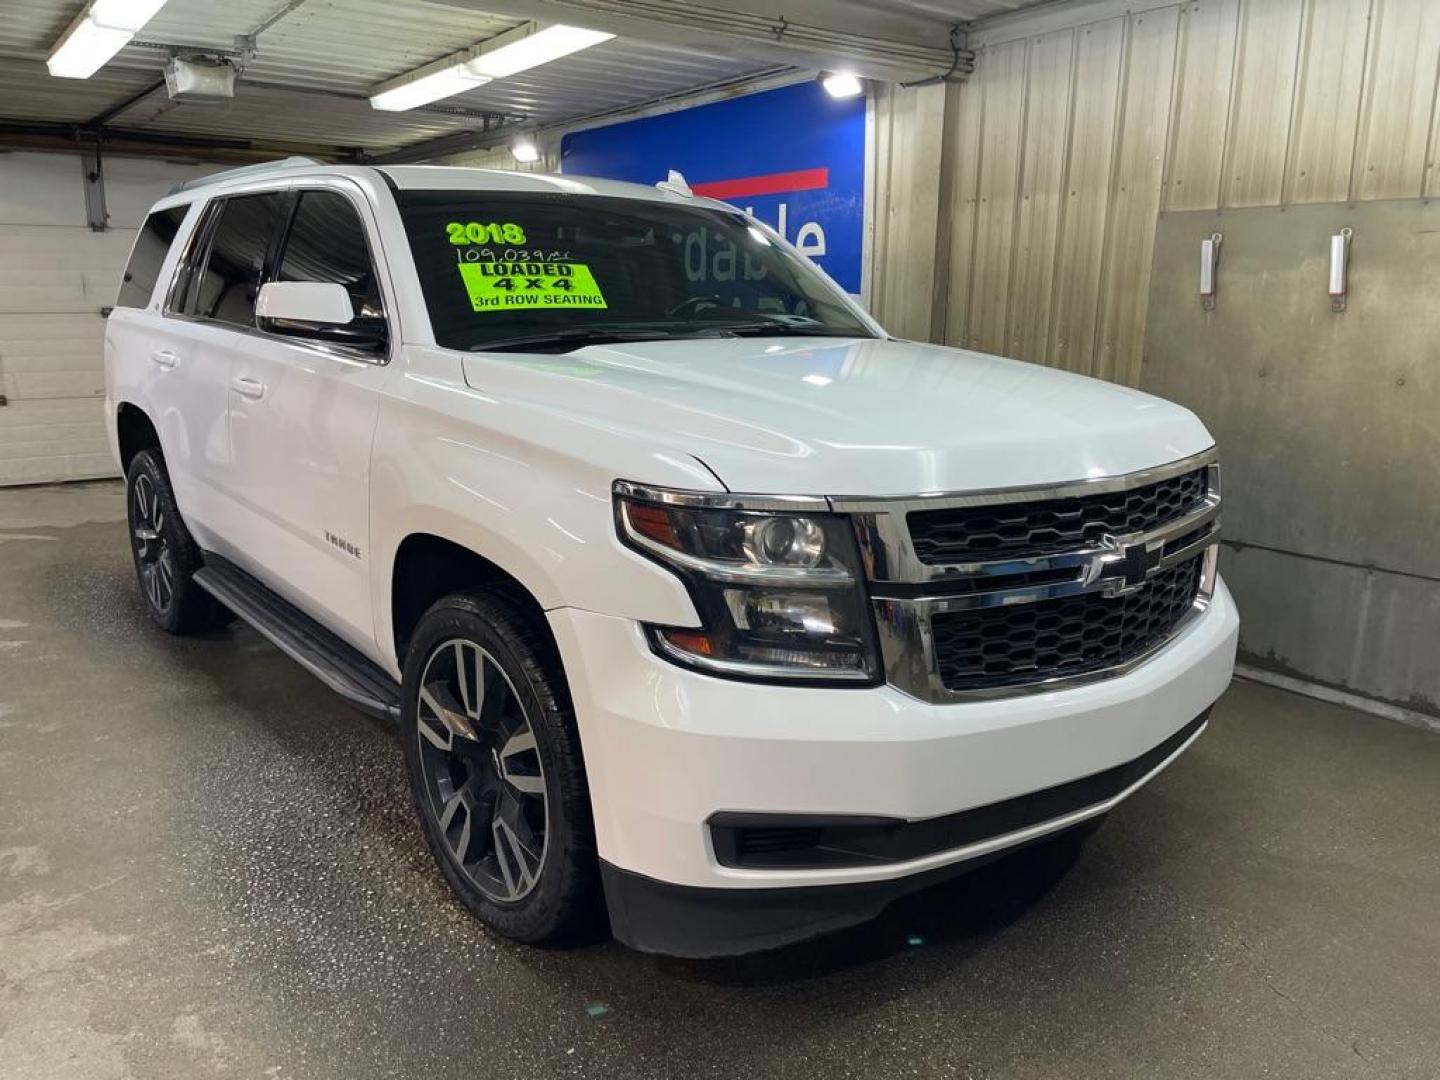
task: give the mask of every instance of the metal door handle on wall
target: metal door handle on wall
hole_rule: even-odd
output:
[[[1221,244],[1223,239],[1222,234],[1216,233],[1201,242],[1200,286],[1199,291],[1202,307],[1206,310],[1213,310],[1216,302],[1216,272]]]
[[[1347,301],[1347,288],[1348,253],[1353,229],[1345,227],[1331,237],[1330,246],[1329,291],[1332,311],[1340,312],[1345,310]]]

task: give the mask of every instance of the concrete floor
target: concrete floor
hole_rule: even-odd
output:
[[[119,485],[0,491],[0,1077],[28,1080],[139,1077],[676,1077],[1198,1077],[1437,1077],[1440,1068],[1440,737],[1251,684],[1237,683],[1216,710],[1211,730],[1183,760],[1121,808],[1065,874],[1052,859],[1009,860],[894,908],[875,924],[818,943],[734,962],[699,964],[650,959],[609,943],[558,953],[495,942],[451,900],[417,836],[395,743],[246,629],[191,641],[166,638],[143,618],[127,554]]]

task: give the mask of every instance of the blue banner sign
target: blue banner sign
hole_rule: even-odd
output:
[[[565,135],[560,146],[562,172],[651,184],[664,180],[671,169],[679,170],[696,193],[740,206],[773,227],[853,294],[860,292],[863,239],[865,122],[865,98],[833,100],[816,81]]]

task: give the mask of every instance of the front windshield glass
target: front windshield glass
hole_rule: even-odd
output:
[[[589,341],[684,337],[795,335],[873,337],[832,286],[803,260],[786,252],[740,213],[669,202],[567,194],[463,191],[404,191],[397,197],[438,345],[468,351],[511,348],[544,351],[577,348]]]

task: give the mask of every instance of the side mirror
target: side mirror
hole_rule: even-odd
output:
[[[345,287],[337,283],[305,282],[268,282],[259,290],[256,306],[256,318],[331,325],[346,325],[352,322],[354,315],[352,303]]]
[[[257,325],[268,332],[383,354],[388,345],[388,330],[384,319],[377,317],[355,317],[353,302],[345,287],[337,283],[313,282],[269,282],[261,287],[256,302]]]

